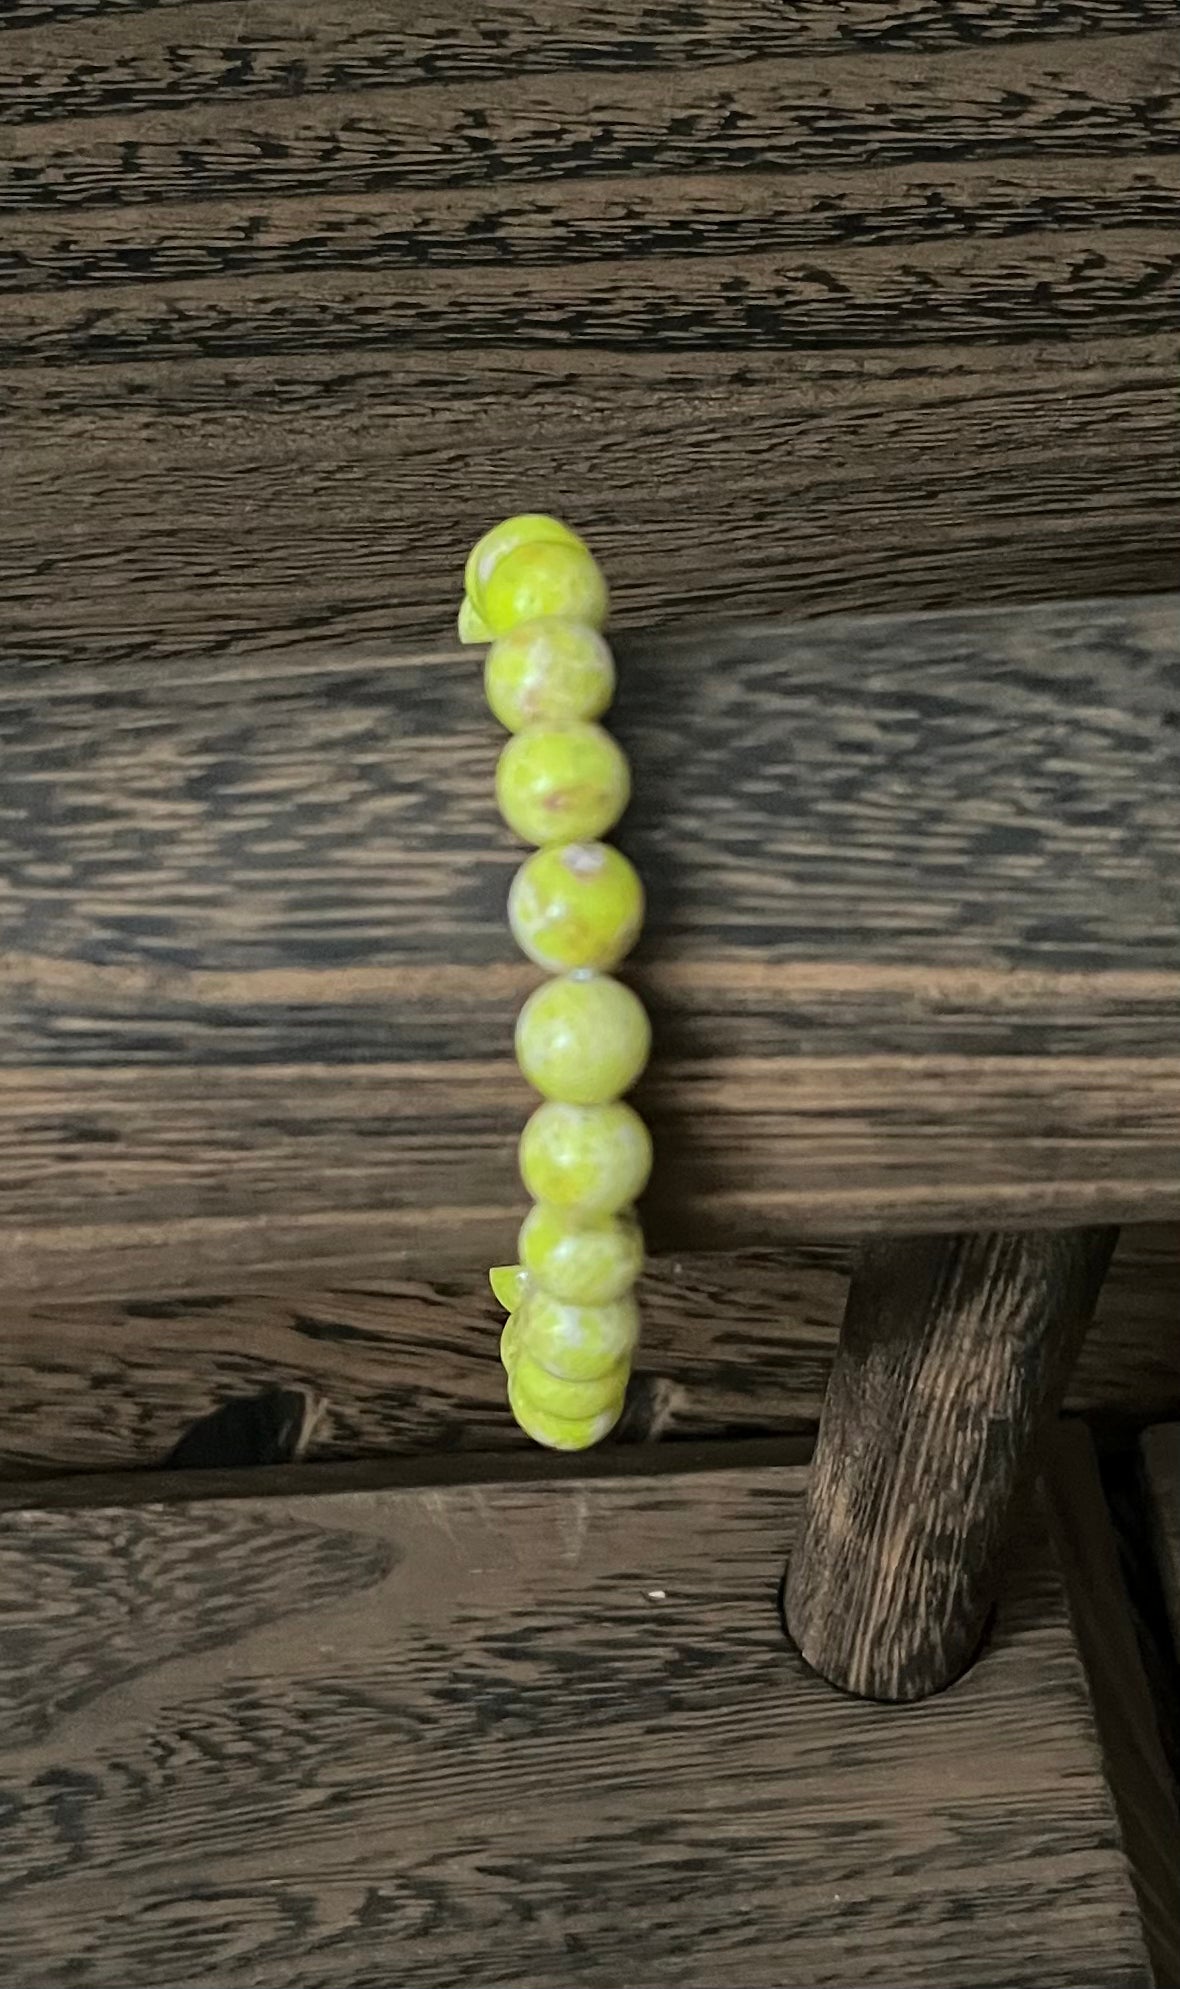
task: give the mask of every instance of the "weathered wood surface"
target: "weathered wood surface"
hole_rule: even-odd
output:
[[[595,6],[344,3],[10,0],[0,50],[0,389],[9,490],[0,585],[8,631],[36,661],[163,659],[302,639],[440,638],[463,548],[495,515],[536,502],[577,515],[603,546],[626,620],[731,612],[937,605],[1174,585],[1180,450],[1172,345],[1180,192],[1179,58],[1171,0],[981,0],[915,8],[890,1],[600,0]]]
[[[1146,1430],[1141,1440],[1144,1482],[1161,1585],[1171,1627],[1177,1664],[1180,1668],[1180,1425],[1180,1421]]]
[[[1124,1585],[1124,1572],[1092,1444],[1080,1426],[1059,1425],[1045,1452],[1044,1482],[1057,1550],[1068,1572],[1069,1608],[1095,1711],[1103,1755],[1139,1900],[1158,1989],[1180,1982],[1180,1787],[1169,1769],[1164,1722],[1174,1719],[1175,1707],[1155,1703],[1144,1656],[1151,1658],[1154,1678],[1156,1651],[1138,1641],[1148,1626],[1136,1618],[1135,1602]]]
[[[276,1387],[304,1390],[322,1404],[308,1454],[318,1460],[522,1447],[526,1442],[507,1412],[497,1347],[501,1317],[480,1270],[445,1280],[366,1290],[323,1290],[65,1305],[8,1301],[0,1335],[0,1476],[160,1466],[186,1427],[218,1405]],[[815,1431],[847,1293],[846,1253],[816,1244],[781,1251],[654,1260],[644,1283],[644,1334],[636,1369],[643,1385],[634,1422],[672,1438],[794,1434]],[[1180,1229],[1125,1230],[1066,1398],[1071,1411],[1127,1425],[1180,1417]]]
[[[7,1635],[0,1645],[0,1838],[7,1876],[0,1968],[25,1989],[59,1989],[64,1975],[89,1989],[216,1989],[510,1984],[817,1985],[1147,1985],[1149,1969],[1055,1559],[1034,1525],[1015,1554],[991,1649],[959,1688],[905,1715],[844,1700],[808,1674],[783,1641],[776,1598],[782,1553],[797,1522],[803,1472],[730,1458],[726,1468],[628,1478],[534,1469],[523,1482],[155,1505],[6,1510],[0,1520]]]
[[[185,1427],[220,1402],[278,1385],[310,1389],[325,1405],[308,1454],[318,1460],[465,1449],[521,1448],[526,1442],[508,1414],[497,1342],[502,1318],[481,1270],[446,1280],[365,1291],[304,1289],[294,1294],[139,1300],[106,1304],[6,1306],[0,1344],[0,1473],[110,1469],[161,1464]],[[675,1390],[671,1430],[676,1436],[806,1432],[816,1425],[846,1288],[843,1252],[817,1249],[655,1262],[644,1283],[641,1370]],[[1144,1330],[1111,1323],[1114,1344],[1098,1385],[1117,1373],[1138,1393],[1141,1357],[1159,1344],[1154,1308]],[[1169,1383],[1162,1369],[1149,1383],[1153,1402],[1163,1393],[1180,1410],[1180,1355]]]
[[[858,1253],[819,1430],[803,1527],[790,1560],[785,1595],[786,1625],[811,1668],[841,1689],[884,1701],[913,1701],[943,1689],[964,1672],[978,1651],[1019,1507],[1032,1495],[1041,1440],[1058,1407],[1117,1240],[1113,1228],[876,1241]]]
[[[1143,1218],[1180,1209],[1180,614],[1163,598],[959,615],[814,623],[623,642],[617,728],[635,766],[637,794],[623,833],[649,887],[650,922],[635,970],[655,1015],[658,1054],[643,1094],[661,1154],[648,1213],[657,1244],[737,1247],[787,1236]],[[5,786],[0,845],[6,945],[0,967],[0,1229],[7,1287],[81,1297],[234,1288],[308,1275],[336,1284],[506,1258],[521,1209],[512,1142],[530,1102],[510,1055],[513,1013],[537,972],[516,955],[503,917],[506,886],[521,853],[497,820],[490,792],[497,742],[471,657],[446,653],[228,661],[0,677]]]

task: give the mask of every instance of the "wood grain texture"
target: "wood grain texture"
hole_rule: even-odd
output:
[[[0,34],[0,399],[13,497],[0,551],[8,635],[32,662],[164,660],[243,645],[441,636],[463,549],[493,516],[537,503],[575,515],[603,547],[624,621],[768,611],[924,606],[1175,585],[1180,438],[1170,337],[1180,199],[1180,69],[1172,9],[1154,0],[962,0],[951,6],[815,0],[784,10],[769,0],[599,0],[590,8],[435,0],[430,8],[345,4],[12,0]]]
[[[914,1701],[942,1690],[965,1671],[979,1648],[1017,1512],[1034,1484],[1040,1442],[1058,1406],[1116,1243],[1113,1229],[876,1241],[858,1255],[816,1444],[804,1527],[789,1565],[784,1608],[787,1628],[811,1668],[840,1688],[875,1700]]]
[[[1180,1661],[1180,1423],[1160,1425],[1144,1432],[1141,1442],[1144,1486],[1161,1584],[1171,1626],[1176,1657]]]
[[[85,1989],[214,1989],[280,1982],[292,1989],[486,1984],[780,1985],[1076,1984],[1146,1985],[1148,1962],[1057,1566],[1031,1513],[987,1656],[957,1690],[904,1716],[840,1699],[808,1674],[782,1643],[776,1593],[783,1546],[797,1523],[803,1472],[730,1458],[727,1468],[620,1478],[569,1470],[520,1482],[166,1504],[7,1509],[0,1520],[0,1559],[10,1632],[0,1649],[2,1821],[9,1884],[0,1938],[4,1972],[30,1989],[60,1989],[63,1964]]]
[[[1124,1588],[1118,1548],[1092,1444],[1080,1427],[1060,1425],[1046,1449],[1045,1484],[1057,1550],[1066,1571],[1070,1613],[1091,1692],[1104,1757],[1143,1918],[1155,1983],[1163,1989],[1180,1981],[1180,1811],[1177,1786],[1170,1772],[1159,1716],[1136,1634],[1148,1626],[1136,1622],[1134,1600]]]
[[[1180,981],[1180,621],[1170,598],[841,622],[626,640],[615,724],[637,776],[623,837],[649,888],[649,928],[635,968],[656,1022],[657,1054],[642,1098],[662,1155],[648,1208],[652,1237],[664,1248],[757,1245],[787,1235],[1139,1218],[1180,1208],[1180,1071],[1174,1026]],[[521,1208],[512,1144],[529,1102],[510,1055],[513,1014],[537,973],[513,954],[503,904],[519,850],[496,820],[490,789],[498,744],[469,655],[385,652],[364,662],[320,656],[0,676],[0,728],[6,772],[0,863],[5,949],[0,968],[0,1223],[8,1287],[82,1297],[239,1288],[308,1275],[335,1285],[505,1260]]]
[[[770,0],[751,0],[740,13],[714,8],[687,9],[652,0],[641,8],[604,0],[573,15],[557,0],[539,0],[526,17],[495,6],[476,21],[452,0],[441,0],[417,16],[325,3],[312,18],[289,0],[259,0],[245,19],[228,12],[222,1],[112,0],[9,0],[0,66],[4,123],[53,122],[72,117],[135,113],[219,102],[358,93],[380,87],[500,80],[506,72],[552,78],[565,72],[640,73],[726,63],[753,65],[790,57],[896,53],[910,56],[1026,46],[1170,30],[1174,16],[1163,0],[959,0],[951,7],[898,7],[889,0],[803,0],[787,14]],[[69,27],[70,37],[45,33],[53,24]]]
[[[72,1305],[7,1300],[0,1343],[0,1477],[160,1466],[186,1428],[218,1405],[276,1388],[298,1391],[322,1403],[307,1453],[318,1461],[451,1451],[520,1450],[526,1442],[507,1412],[497,1351],[500,1319],[481,1270],[438,1280],[359,1291],[301,1288],[285,1293],[154,1298]],[[643,1338],[637,1364],[645,1422],[670,1439],[793,1435],[816,1430],[847,1293],[846,1252],[829,1244],[653,1261],[643,1287]],[[1066,1399],[1070,1411],[1123,1427],[1180,1417],[1180,1229],[1125,1230]]]

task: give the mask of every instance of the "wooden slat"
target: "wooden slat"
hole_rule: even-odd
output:
[[[112,113],[127,117],[162,109],[370,91],[381,86],[496,81],[506,74],[550,77],[588,69],[601,74],[674,70],[695,66],[892,51],[909,57],[976,50],[983,27],[989,48],[1076,42],[1082,32],[1104,37],[1170,30],[1174,16],[1166,0],[1095,0],[1065,12],[1032,0],[979,0],[952,10],[902,11],[890,0],[804,0],[786,12],[770,0],[747,0],[740,12],[717,7],[687,13],[660,0],[649,0],[642,17],[644,40],[635,40],[637,20],[631,0],[599,0],[592,13],[573,12],[560,0],[537,0],[525,18],[504,0],[491,0],[477,21],[459,0],[435,0],[428,13],[402,17],[397,11],[324,0],[311,20],[295,0],[253,0],[249,16],[239,17],[220,0],[64,0],[11,0],[0,20],[0,102],[4,124],[43,123]]]
[[[687,10],[663,0],[468,5],[252,0],[249,6],[15,0],[0,35],[1,389],[10,495],[0,588],[22,655],[41,661],[154,659],[305,639],[438,638],[460,551],[495,515],[536,502],[575,514],[603,545],[626,621],[709,613],[925,606],[1174,585],[1180,448],[1170,339],[1180,193],[1175,18],[1161,0],[967,0],[953,8],[900,8],[886,0],[714,0]]]
[[[321,1404],[309,1455],[320,1460],[524,1447],[526,1441],[507,1412],[497,1348],[501,1316],[479,1271],[446,1279],[365,1290],[304,1288],[294,1292],[126,1300],[92,1304],[6,1303],[0,1337],[0,1476],[159,1466],[187,1427],[219,1404],[277,1387],[307,1389]],[[845,1252],[831,1246],[796,1247],[789,1251],[655,1260],[643,1288],[644,1329],[629,1427],[675,1439],[814,1432],[846,1298]],[[1070,1411],[1122,1425],[1180,1417],[1180,1229],[1125,1230],[1068,1394]]]
[[[1180,1813],[1177,1788],[1165,1753],[1158,1710],[1149,1685],[1132,1604],[1124,1584],[1114,1532],[1093,1448],[1081,1428],[1062,1426],[1047,1449],[1046,1488],[1058,1552],[1067,1570],[1070,1610],[1095,1709],[1100,1739],[1144,1920],[1156,1985],[1180,1981]]]
[[[670,243],[679,239],[681,281],[712,300],[724,324],[725,296],[714,281],[739,252],[753,280],[779,258],[856,245],[862,251],[866,306],[890,245],[947,243],[946,206],[971,209],[979,237],[998,248],[1036,227],[1047,213],[1112,237],[1112,251],[1152,241],[1160,215],[1180,206],[1164,160],[1127,157],[1092,162],[1031,156],[973,160],[947,167],[941,177],[943,201],[932,203],[912,170],[892,164],[866,180],[850,165],[843,174],[802,172],[792,176],[792,200],[783,204],[784,181],[767,155],[760,170],[703,172],[684,183],[621,171],[529,182],[516,193],[505,227],[489,231],[487,186],[455,185],[442,203],[435,191],[408,184],[393,205],[386,193],[327,194],[316,204],[320,234],[309,241],[303,204],[276,198],[265,230],[254,232],[232,196],[88,203],[71,209],[68,234],[54,204],[32,205],[15,224],[18,248],[0,248],[0,292],[30,299],[27,318],[10,305],[4,327],[6,363],[28,365],[52,356],[40,348],[52,329],[76,351],[80,292],[102,289],[124,319],[136,295],[140,311],[161,317],[152,343],[171,356],[185,340],[186,326],[163,321],[170,288],[182,283],[192,316],[212,269],[238,275],[246,266],[269,285],[296,274],[320,276],[326,248],[347,276],[337,296],[318,290],[337,344],[348,335],[342,317],[359,272],[371,272],[389,287],[396,271],[432,269],[440,307],[461,288],[488,305],[527,269],[531,280],[552,283],[554,264],[576,265],[587,297],[600,297],[601,263],[609,258],[620,274],[638,258],[662,258],[671,276]],[[310,328],[305,315],[283,337],[284,347],[296,350]],[[59,314],[41,316],[46,294],[64,293]],[[401,310],[421,312],[421,297],[402,288]],[[728,307],[732,326],[750,299],[739,291]],[[261,331],[263,285],[248,299]],[[900,308],[889,329],[898,344],[907,325]],[[768,316],[753,350],[768,340],[775,321]],[[754,87],[742,101],[766,114]],[[580,293],[567,276],[566,310]],[[643,290],[638,295],[659,296],[650,276]],[[682,323],[692,290],[681,296]]]
[[[1180,1667],[1180,1421],[1146,1430],[1141,1440],[1145,1490],[1151,1521],[1160,1581],[1170,1622],[1177,1663]]]
[[[650,1205],[652,1236],[666,1247],[739,1247],[788,1235],[1140,1218],[1180,1208],[1180,733],[1175,729],[1180,618],[1169,598],[625,640],[616,727],[633,760],[637,792],[623,835],[649,887],[651,919],[636,973],[656,1019],[658,1053],[643,1096],[663,1156]],[[496,820],[490,789],[498,742],[470,655],[385,653],[363,662],[306,657],[0,679],[6,790],[0,856],[6,911],[0,1082],[0,1226],[8,1287],[82,1297],[228,1288],[316,1274],[334,1284],[506,1258],[521,1208],[511,1146],[529,1100],[510,1058],[513,1011],[536,978],[504,928],[505,889],[520,852]]]
[[[8,1887],[0,1939],[5,1975],[33,1989],[58,1989],[65,1968],[98,1989],[288,1984],[586,1984],[865,1985],[1148,1983],[1147,1957],[1056,1564],[1034,1522],[1014,1558],[990,1650],[957,1689],[905,1714],[844,1700],[807,1674],[783,1642],[776,1591],[803,1484],[799,1468],[728,1458],[726,1468],[622,1478],[534,1467],[523,1480],[164,1504],[7,1509],[0,1520],[7,1635],[0,1646]]]

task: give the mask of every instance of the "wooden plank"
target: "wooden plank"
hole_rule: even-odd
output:
[[[617,279],[626,286],[630,309],[625,317],[600,263],[569,266],[543,311],[529,312],[522,295],[522,274],[515,268],[438,269],[428,316],[400,268],[364,271],[324,290],[296,269],[262,277],[253,287],[249,311],[210,292],[205,282],[177,280],[159,302],[134,281],[99,288],[100,303],[88,288],[76,292],[65,270],[59,286],[5,300],[0,365],[61,364],[86,357],[98,319],[106,355],[117,358],[151,350],[163,356],[231,358],[241,344],[280,355],[312,346],[331,352],[416,340],[425,350],[449,348],[453,322],[462,322],[472,345],[501,350],[512,341],[584,342],[600,349],[668,346],[692,350],[706,331],[720,345],[778,350],[790,334],[812,343],[822,335],[831,305],[822,285],[800,273],[796,254],[744,254],[736,287],[725,261],[674,255],[654,271],[643,254],[618,260]],[[969,338],[985,311],[1007,318],[1017,339],[1051,335],[1054,322],[1038,293],[1060,280],[1061,256],[1072,256],[1072,279],[1054,306],[1101,319],[1105,332],[1131,335],[1168,326],[1167,302],[1180,258],[1165,254],[1154,228],[1123,227],[1106,244],[1097,268],[1088,255],[1094,237],[1088,230],[1066,231],[1052,253],[1028,251],[1021,271],[1011,272],[1005,243],[982,247],[965,267],[961,252],[942,244],[928,246],[921,271],[900,270],[892,247],[860,251],[856,286],[844,294],[845,343],[850,346],[912,345],[920,337]],[[613,103],[606,114],[622,120],[634,106]],[[328,138],[313,131],[308,144],[322,147]],[[178,140],[178,171],[187,148]]]
[[[497,1348],[500,1318],[482,1273],[366,1291],[305,1288],[296,1294],[143,1299],[87,1305],[7,1304],[0,1342],[0,1474],[159,1466],[187,1425],[223,1401],[278,1385],[308,1389],[325,1403],[309,1452],[314,1459],[373,1457],[451,1449],[519,1448],[526,1442],[507,1413]],[[815,1429],[844,1299],[843,1252],[815,1250],[655,1261],[645,1283],[641,1373],[660,1388],[669,1433],[679,1437],[757,1431],[786,1434]],[[1137,1350],[1159,1344],[1151,1330],[1135,1331]],[[1180,1411],[1180,1362],[1169,1397]],[[1122,1372],[1120,1353],[1104,1370]]]
[[[1061,1425],[1047,1451],[1046,1487],[1056,1548],[1065,1571],[1070,1610],[1091,1693],[1105,1763],[1142,1912],[1156,1984],[1180,1982],[1180,1810],[1139,1641],[1142,1631],[1123,1581],[1115,1535],[1093,1447],[1083,1429]]]
[[[1174,585],[1175,412],[1170,354],[1157,337],[1041,342],[1035,380],[1016,374],[1010,344],[795,353],[792,368],[759,351],[629,354],[539,349],[464,353],[458,378],[438,356],[408,350],[219,361],[122,362],[14,370],[0,377],[0,393],[21,500],[7,519],[3,545],[6,617],[24,657],[48,664],[207,655],[244,642],[282,651],[313,633],[340,645],[400,635],[437,642],[450,628],[454,568],[487,520],[539,497],[585,524],[606,557],[623,621],[716,618],[740,601],[746,613],[908,607]],[[85,586],[71,587],[81,520],[88,550]],[[72,509],[59,502],[68,448]]]
[[[0,1945],[5,1974],[32,1989],[57,1989],[65,1963],[94,1989],[281,1982],[292,1985],[605,1983],[768,1985],[984,1983],[1144,1985],[1150,1978],[1127,1867],[1054,1558],[1030,1516],[986,1656],[956,1689],[904,1714],[842,1699],[805,1671],[782,1640],[776,1586],[804,1481],[799,1468],[729,1459],[725,1469],[613,1478],[569,1470],[516,1482],[155,1504],[9,1509],[0,1519],[0,1555],[10,1634],[1,1645],[7,1894]]]
[[[433,270],[441,307],[448,285],[483,283],[486,302],[525,270],[547,282],[556,263],[583,267],[588,296],[598,297],[594,272],[607,259],[622,266],[661,255],[670,277],[670,239],[679,240],[681,278],[712,296],[714,271],[738,253],[753,275],[778,257],[851,246],[880,252],[897,243],[946,244],[945,205],[971,209],[979,237],[998,246],[1035,229],[1047,211],[1075,227],[1149,240],[1162,215],[1180,207],[1163,159],[1046,160],[1036,155],[949,164],[941,179],[943,202],[931,203],[912,169],[886,165],[868,181],[854,170],[795,173],[790,204],[782,205],[783,180],[768,157],[759,171],[700,173],[684,185],[663,175],[630,177],[625,171],[525,183],[500,228],[489,230],[487,186],[453,185],[442,204],[436,192],[408,184],[392,206],[387,193],[329,194],[317,202],[318,237],[309,241],[303,204],[275,198],[265,230],[252,235],[237,200],[213,196],[127,203],[101,201],[72,208],[68,235],[55,206],[31,206],[15,225],[18,246],[0,248],[0,290],[11,298],[64,293],[59,315],[8,313],[2,350],[9,365],[43,363],[52,356],[39,348],[53,326],[75,346],[80,291],[109,290],[112,306],[160,312],[165,298],[148,285],[203,282],[215,271],[276,279],[321,274],[326,248],[353,284],[361,271],[386,281],[397,271]],[[348,293],[343,282],[338,296],[317,289],[339,342],[348,335],[341,318]],[[152,336],[155,347],[175,354],[186,330],[174,322]],[[242,302],[261,317],[261,283]],[[895,344],[905,328],[900,311],[889,329]],[[401,309],[421,309],[420,297],[402,294]],[[282,348],[298,350],[294,323]],[[884,260],[864,259],[865,277]],[[578,293],[565,289],[567,311]]]
[[[304,1389],[322,1404],[308,1455],[320,1460],[524,1447],[526,1441],[507,1413],[497,1348],[500,1319],[481,1270],[437,1280],[370,1290],[305,1288],[296,1292],[138,1299],[81,1305],[7,1301],[0,1341],[0,1477],[159,1466],[187,1427],[219,1404],[277,1387]],[[683,1439],[815,1432],[848,1288],[845,1251],[833,1246],[797,1246],[788,1250],[654,1260],[643,1286],[644,1331],[629,1427],[636,1432]],[[1071,1412],[1125,1425],[1180,1417],[1180,1229],[1125,1230],[1067,1399]]]
[[[1176,1655],[1180,1662],[1180,1422],[1160,1425],[1144,1432],[1141,1441],[1145,1491],[1156,1551],[1157,1566],[1171,1628]]]
[[[677,70],[692,66],[893,51],[913,56],[976,48],[985,28],[988,47],[1076,41],[1082,33],[1106,36],[1170,30],[1174,15],[1164,0],[1098,0],[1065,12],[1028,0],[992,0],[958,9],[903,13],[887,0],[804,0],[786,13],[771,0],[748,0],[740,12],[717,8],[687,14],[658,0],[644,11],[645,40],[635,41],[636,16],[629,0],[599,0],[592,13],[573,14],[558,0],[538,0],[526,19],[502,0],[492,0],[477,23],[458,0],[434,0],[429,12],[413,16],[324,0],[312,19],[292,0],[257,0],[244,21],[229,17],[222,0],[121,0],[117,8],[105,0],[12,0],[0,21],[0,122],[41,123],[113,113],[129,117],[166,108],[372,91],[381,86],[497,81],[506,73],[552,77],[566,71],[626,72]]]
[[[578,516],[607,553],[623,620],[771,612],[925,606],[1174,585],[1180,446],[1169,335],[1180,195],[1175,22],[1161,0],[972,0],[951,10],[813,0],[785,12],[767,0],[603,0],[591,10],[438,0],[427,10],[366,0],[255,0],[244,14],[211,0],[156,6],[20,0],[5,12],[0,78],[3,329],[0,394],[13,489],[0,584],[21,654],[39,662],[155,660],[305,640],[439,639],[460,551],[493,516],[538,500]]]
[[[799,1233],[1034,1225],[1172,1214],[1180,1205],[1180,1068],[1173,1025],[1180,985],[1180,737],[1174,725],[1180,627],[1172,598],[624,640],[616,724],[637,776],[624,838],[649,886],[650,918],[636,973],[656,1019],[658,1054],[642,1098],[663,1155],[648,1206],[653,1238],[664,1247],[741,1247]],[[490,790],[497,742],[469,655],[387,652],[367,659],[242,660],[0,679],[6,782],[0,865],[7,895],[0,1072],[0,1223],[8,1288],[83,1297],[236,1287],[308,1275],[336,1284],[505,1259],[520,1211],[512,1142],[529,1100],[511,1060],[512,1015],[536,977],[505,931],[504,892],[520,853],[496,818]]]

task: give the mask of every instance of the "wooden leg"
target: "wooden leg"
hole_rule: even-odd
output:
[[[817,1442],[804,1527],[789,1568],[785,1605],[786,1625],[808,1664],[833,1684],[863,1697],[897,1701],[918,1700],[954,1681],[975,1655],[994,1596],[994,1575],[1014,1506],[1027,1483],[1041,1425],[1056,1412],[1118,1235],[1105,1228],[1062,1232],[887,1240],[867,1245],[854,1276]]]

